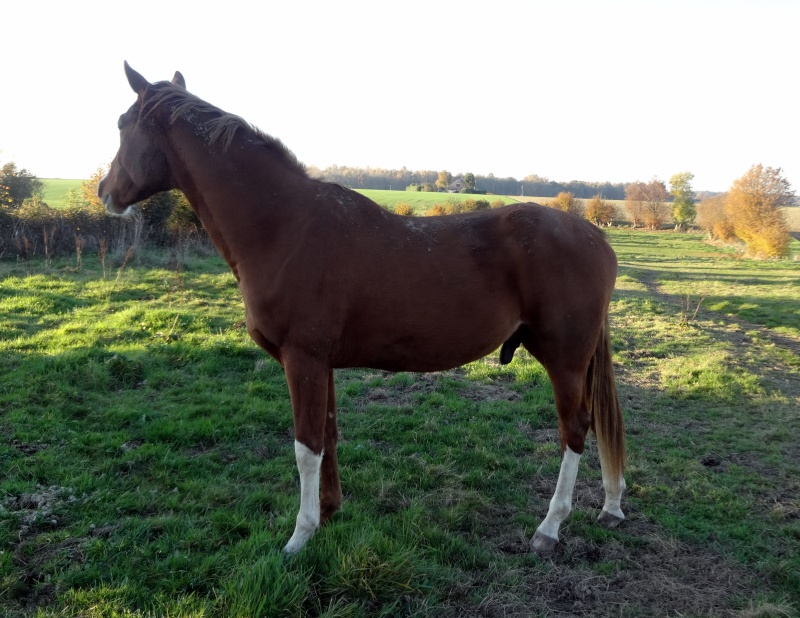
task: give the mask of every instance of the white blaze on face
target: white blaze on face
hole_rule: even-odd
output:
[[[323,454],[316,455],[302,443],[295,441],[295,448],[296,460],[300,478],[300,509],[297,516],[294,533],[284,549],[285,553],[297,553],[311,537],[319,526],[320,520],[320,503],[319,499],[320,477],[320,470]]]
[[[561,524],[571,511],[572,498],[580,460],[580,456],[567,447],[563,457],[558,480],[555,492],[551,500],[547,516],[538,528],[537,532],[557,541],[559,537],[558,532]]]

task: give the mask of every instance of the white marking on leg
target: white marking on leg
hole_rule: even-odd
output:
[[[605,502],[602,510],[612,515],[620,520],[624,520],[625,517],[621,509],[621,500],[623,493],[626,488],[626,484],[623,476],[621,475],[617,478],[609,478],[605,469],[601,466],[603,478],[603,485],[605,492]]]
[[[537,529],[537,533],[544,535],[556,541],[560,538],[558,534],[561,524],[571,511],[572,498],[580,460],[580,456],[567,447],[564,454],[555,491],[550,503],[549,509],[546,517]]]
[[[287,553],[297,553],[313,535],[320,523],[320,500],[319,496],[320,484],[320,470],[323,453],[316,455],[306,446],[295,440],[295,448],[296,460],[300,478],[300,508],[298,513],[294,532],[283,551]]]

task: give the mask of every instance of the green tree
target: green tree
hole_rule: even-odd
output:
[[[697,216],[697,210],[695,205],[694,192],[691,185],[694,175],[689,172],[683,172],[673,175],[670,179],[670,189],[669,193],[673,196],[672,213],[677,229],[685,232],[689,225],[693,223]]]
[[[464,188],[463,192],[468,193],[474,193],[476,187],[476,183],[474,174],[470,173],[466,173],[463,177]]]
[[[25,169],[18,170],[15,162],[7,162],[0,170],[0,199],[2,199],[2,204],[12,208],[19,208],[23,203],[27,199],[37,196],[41,198],[43,186],[43,182]]]
[[[751,167],[745,175],[735,181],[730,189],[726,203],[726,211],[736,235],[746,243],[748,250],[751,254],[769,257],[785,256],[788,252],[789,243],[788,226],[781,208],[792,203],[795,197],[788,180],[783,177],[781,168],[764,167],[760,164]]]

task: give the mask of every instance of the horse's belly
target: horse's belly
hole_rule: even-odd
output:
[[[341,348],[350,352],[346,365],[397,371],[410,371],[419,372],[447,370],[479,359],[491,353],[513,334],[519,324],[518,319],[500,319],[490,322],[477,323],[470,321],[451,322],[447,320],[437,321],[429,317],[416,329],[412,328],[392,329],[388,325],[383,329],[366,329]]]

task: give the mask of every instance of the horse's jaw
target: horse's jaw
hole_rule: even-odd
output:
[[[110,191],[104,191],[108,174],[100,180],[98,187],[98,196],[105,209],[108,214],[116,216],[124,216],[129,213],[130,205],[126,206],[120,206],[113,197]]]

